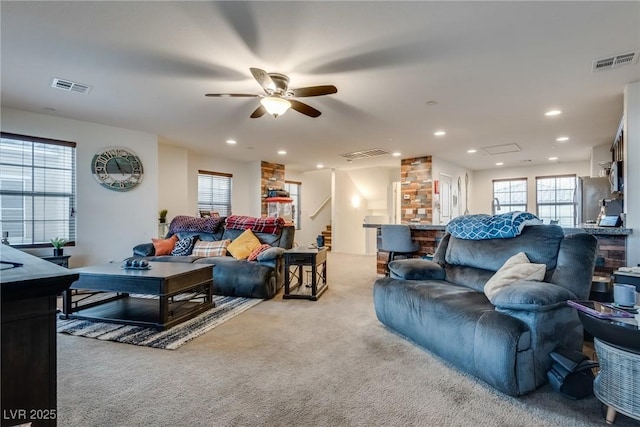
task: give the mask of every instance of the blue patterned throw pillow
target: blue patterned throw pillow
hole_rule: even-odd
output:
[[[176,243],[174,248],[171,253],[174,256],[186,256],[191,255],[196,242],[200,238],[197,235],[193,235],[180,240]]]

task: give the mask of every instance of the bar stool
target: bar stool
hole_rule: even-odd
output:
[[[385,267],[385,275],[389,277],[389,263],[395,259],[395,257],[399,255],[406,256],[416,253],[420,248],[419,243],[413,241],[411,237],[411,231],[408,225],[395,225],[381,225],[381,246],[380,250],[388,252],[389,254],[387,263]]]

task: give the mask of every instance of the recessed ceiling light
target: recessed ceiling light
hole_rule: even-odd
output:
[[[228,139],[227,141],[226,139],[226,143],[232,145],[237,143],[237,141],[232,139]]]
[[[446,134],[446,132],[441,130],[434,132],[434,135],[437,136],[442,136]]]
[[[44,107],[43,110],[49,112],[54,112],[57,110],[54,108],[48,107]]]
[[[564,142],[569,140],[569,137],[563,136],[564,137],[560,137],[556,138],[556,141],[560,142]]]
[[[426,102],[426,105],[431,106],[433,106],[437,104],[437,102],[432,100],[430,100]]]
[[[392,156],[397,157],[401,156],[401,153],[399,152],[394,152],[393,151]]]
[[[319,169],[325,168],[324,167],[324,165],[322,164],[317,164],[316,168],[317,167]]]
[[[563,112],[560,110],[551,110],[547,112],[546,111],[545,116],[556,116],[561,114]]]
[[[498,162],[494,164],[497,166],[501,166],[505,164],[502,162]]]
[[[549,157],[548,160],[553,161],[558,160],[558,157]]]
[[[467,153],[475,153],[478,151],[475,149],[471,149],[467,150]]]
[[[287,153],[287,151],[283,150],[279,150],[278,153],[280,155],[286,155]]]

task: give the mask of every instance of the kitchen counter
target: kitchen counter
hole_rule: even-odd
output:
[[[402,225],[408,225],[410,229],[415,230],[427,230],[446,231],[446,225],[425,224],[415,223],[408,223]],[[380,228],[383,224],[363,224],[363,228]]]
[[[583,230],[590,234],[615,235],[628,235],[632,234],[633,230],[632,229],[617,227],[600,227],[595,225],[589,224],[583,224],[577,228]]]

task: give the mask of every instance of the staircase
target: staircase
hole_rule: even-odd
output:
[[[324,238],[324,243],[328,250],[331,251],[332,239],[332,229],[331,225],[327,225],[325,230],[322,231],[321,234]]]

